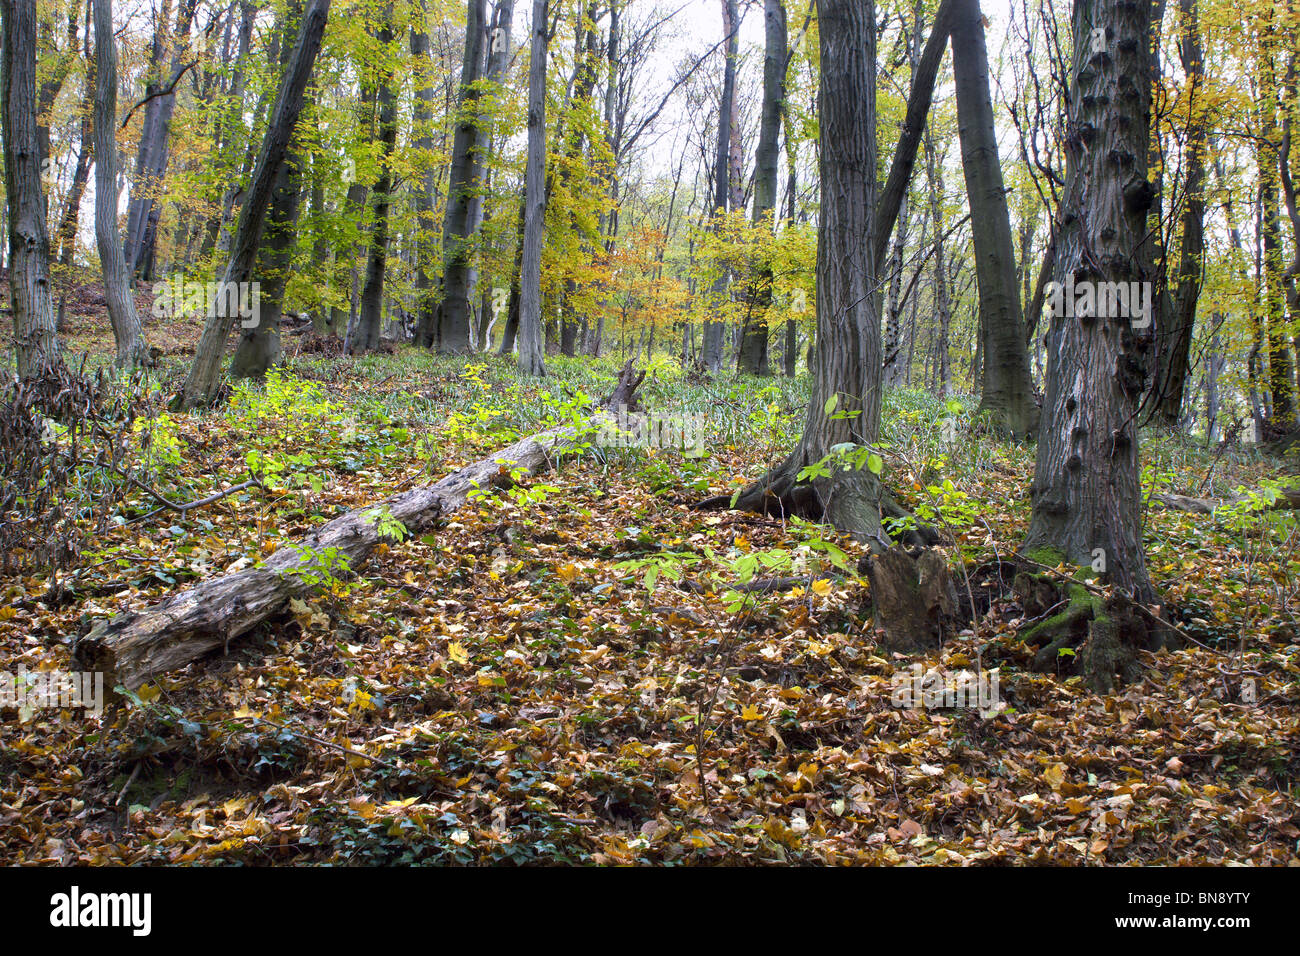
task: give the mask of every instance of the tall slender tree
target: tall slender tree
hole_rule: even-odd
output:
[[[23,379],[41,379],[60,363],[49,277],[49,244],[41,179],[41,163],[37,132],[36,67],[36,0],[0,0],[0,24],[3,28],[3,44],[0,48],[0,117],[3,121],[5,181],[8,214],[9,282],[17,375]]]
[[[821,210],[818,231],[816,312],[817,344],[813,365],[813,386],[804,433],[789,456],[738,497],[736,507],[768,513],[797,513],[828,521],[876,549],[888,544],[881,531],[879,466],[869,467],[865,456],[861,468],[827,464],[826,459],[847,448],[869,453],[878,439],[881,409],[881,336],[875,282],[876,148],[876,37],[873,0],[821,0],[818,6],[821,65],[818,110],[821,138],[820,160]]]
[[[721,0],[723,15],[723,33],[725,41],[724,74],[719,110],[718,129],[714,166],[714,183],[713,212],[720,227],[722,214],[727,212],[731,197],[730,182],[730,153],[733,131],[736,73],[738,58],[739,26],[739,13],[737,0]],[[720,317],[714,316],[705,322],[701,363],[706,371],[715,372],[722,366],[725,324]],[[714,282],[712,293],[716,309],[720,310],[728,293],[729,275],[724,268]]]
[[[387,3],[382,12],[377,41],[383,52],[384,61],[378,84],[378,125],[381,172],[372,192],[373,206],[371,231],[364,285],[362,291],[356,329],[348,334],[349,351],[372,351],[379,348],[390,236],[390,212],[396,175],[393,167],[397,130],[397,95],[395,70],[389,59],[394,38],[392,3]]]
[[[253,271],[275,180],[280,165],[284,160],[297,124],[305,93],[320,46],[329,12],[330,0],[308,0],[296,42],[280,86],[240,215],[232,246],[232,255],[222,277],[222,288],[249,281]],[[171,402],[172,409],[188,409],[210,403],[217,397],[223,352],[238,313],[219,308],[210,310],[191,367],[181,390]]]
[[[96,177],[95,226],[108,310],[116,342],[118,364],[122,366],[143,365],[149,361],[149,351],[142,332],[140,320],[131,291],[131,278],[120,242],[117,218],[118,176],[117,144],[115,136],[117,124],[117,55],[113,27],[112,0],[92,0],[95,31],[96,62],[95,77],[94,138]]]
[[[472,251],[472,207],[474,194],[481,184],[483,133],[479,127],[478,103],[482,95],[482,79],[485,66],[486,0],[468,0],[464,53],[443,234],[443,254],[444,264],[441,299],[438,312],[437,343],[440,353],[465,353],[471,349],[470,318],[470,258]]]
[[[1030,372],[1009,216],[999,158],[989,84],[983,17],[977,0],[956,0],[953,13],[952,44],[960,143],[971,218],[979,297],[979,317],[983,364],[981,408],[990,410],[1003,428],[1018,437],[1034,434],[1039,416]]]
[[[763,96],[758,143],[755,158],[753,222],[761,226],[776,208],[779,168],[779,138],[785,89],[788,34],[785,8],[781,0],[764,0],[765,26]],[[771,374],[769,359],[769,331],[767,314],[772,302],[772,270],[770,264],[763,267],[748,293],[741,342],[737,360],[738,370],[764,376]]]
[[[546,62],[548,45],[547,18],[548,0],[534,0],[531,29],[528,105],[528,136],[525,184],[523,239],[520,273],[520,300],[517,339],[519,371],[525,375],[542,376],[546,374],[543,351],[541,305],[541,258],[545,212],[545,166],[546,144],[545,109]]]

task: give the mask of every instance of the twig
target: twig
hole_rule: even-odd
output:
[[[1103,597],[1116,597],[1123,600],[1133,607],[1141,611],[1159,626],[1166,627],[1173,631],[1186,640],[1214,653],[1215,649],[1197,640],[1185,631],[1174,624],[1161,618],[1143,604],[1120,592],[1116,591],[1107,592],[1107,590],[1086,580],[1072,577],[1070,580]],[[1063,573],[1055,567],[1045,565],[1021,555],[1018,559],[1043,570],[1058,574],[1064,577]]]
[[[250,715],[248,716],[236,716],[230,719],[239,720],[249,720],[269,725],[292,735],[338,751],[360,757],[396,770],[401,770],[399,766],[382,758],[376,757],[293,729],[265,718]]]
[[[146,96],[128,110],[119,128],[124,129],[128,124],[135,111],[155,98],[170,95],[174,92],[177,85],[186,72],[197,64],[197,59],[186,64],[178,70],[167,87],[156,91]]]
[[[114,805],[121,805],[128,790],[139,774],[143,761],[137,759],[131,774],[119,793]]]

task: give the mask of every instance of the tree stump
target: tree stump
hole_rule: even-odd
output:
[[[899,545],[869,557],[867,567],[877,624],[884,629],[883,647],[892,652],[915,653],[934,649],[941,641],[944,628],[957,612],[957,594],[943,554],[935,549],[925,549],[915,559]]]

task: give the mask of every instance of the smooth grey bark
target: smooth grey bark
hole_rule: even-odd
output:
[[[984,29],[978,0],[955,0],[951,33],[960,142],[971,221],[978,284],[981,343],[984,358],[980,409],[991,410],[999,426],[1014,436],[1025,437],[1035,433],[1038,415],[1026,344],[1009,216],[999,158],[990,92]]]
[[[735,97],[735,82],[738,53],[739,17],[737,0],[721,0],[723,17],[723,33],[726,40],[723,83],[719,111],[718,134],[714,165],[714,183],[713,214],[718,217],[727,211],[731,194],[729,183],[731,166],[730,153]],[[706,372],[716,372],[722,367],[725,323],[716,317],[705,320],[700,363]],[[711,292],[715,302],[720,305],[727,295],[730,275],[724,269],[714,282]]]
[[[262,378],[269,369],[279,362],[281,355],[280,329],[284,295],[289,271],[292,267],[302,183],[301,164],[303,156],[301,148],[295,137],[291,142],[277,171],[271,194],[266,226],[255,272],[259,298],[258,322],[250,328],[241,328],[235,353],[231,362],[230,373],[232,378]],[[290,0],[285,18],[281,51],[281,69],[285,68],[292,49],[289,40],[301,15],[301,0]]]
[[[1137,417],[1151,349],[1151,330],[1126,315],[1100,316],[1082,302],[1051,316],[1047,337],[1046,389],[1032,489],[1032,517],[1021,552],[1056,556],[1082,568],[1093,567],[1099,553],[1105,559],[1103,579],[1131,599],[1150,604],[1155,598],[1143,555]],[[1055,282],[1149,282],[1152,265],[1142,251],[1152,197],[1147,168],[1151,82],[1147,50],[1151,13],[1149,5],[1077,0],[1074,11],[1074,48],[1070,102],[1066,176],[1057,228]]]
[[[471,196],[469,212],[469,235],[476,236],[481,233],[487,218],[485,195],[490,187],[491,173],[489,164],[495,147],[494,118],[498,105],[493,99],[499,91],[512,53],[511,32],[514,10],[514,0],[496,0],[487,36],[486,66],[484,77],[487,96],[480,96],[477,124],[482,145],[480,162],[481,176],[480,188],[476,189]],[[479,352],[490,348],[491,310],[481,310],[473,341]],[[466,283],[466,300],[472,301],[478,291],[479,271],[471,261],[468,269]],[[491,290],[483,290],[484,301]]]
[[[379,346],[382,327],[382,313],[390,233],[390,212],[393,196],[394,172],[392,166],[397,134],[397,100],[394,71],[386,66],[381,72],[378,88],[379,133],[381,172],[372,192],[373,207],[372,222],[365,277],[355,334],[349,334],[348,351],[375,351]],[[393,41],[393,8],[391,3],[386,6],[377,38],[379,44],[387,52]]]
[[[108,312],[116,343],[118,365],[123,367],[149,364],[149,351],[142,332],[140,320],[131,291],[131,276],[121,248],[117,219],[118,177],[117,145],[115,136],[117,124],[117,57],[113,29],[112,0],[92,0],[95,31],[96,66],[95,77],[94,140],[96,175],[95,226]]]
[[[547,0],[534,0],[531,30],[528,109],[528,139],[525,182],[524,238],[520,272],[520,304],[517,337],[519,372],[525,375],[542,377],[546,374],[543,351],[541,305],[541,257],[546,200],[545,179],[545,91],[547,47]]]
[[[436,286],[430,268],[440,248],[435,237],[437,226],[435,214],[437,185],[437,172],[433,160],[436,87],[433,78],[429,35],[423,26],[426,17],[420,16],[420,28],[413,25],[410,39],[413,73],[417,80],[413,100],[412,139],[421,167],[414,192],[417,230],[415,283],[416,315],[414,338],[416,344],[427,347],[433,342],[437,312]]]
[[[759,134],[755,157],[753,222],[761,225],[776,207],[779,169],[779,144],[785,88],[788,36],[786,12],[782,0],[764,0],[765,27],[763,95]],[[763,376],[770,375],[768,311],[771,307],[773,274],[770,265],[764,265],[747,294],[748,301],[737,358],[738,371]]]
[[[60,365],[60,361],[49,279],[49,245],[40,173],[41,162],[37,132],[36,67],[36,0],[1,0],[0,15],[4,41],[0,62],[0,118],[3,122],[5,183],[8,212],[9,281],[16,370],[20,379],[40,379]]]
[[[934,278],[934,304],[938,333],[935,345],[936,378],[941,396],[947,396],[951,380],[949,340],[952,315],[944,244],[945,236],[943,203],[944,187],[941,165],[938,160],[932,132],[927,128],[925,136],[925,148],[931,223],[934,240],[933,270]]]
[[[926,44],[913,72],[904,121],[891,163],[888,178],[881,194],[876,215],[875,262],[883,263],[903,200],[909,189],[918,149],[925,129],[938,73],[944,58],[952,23],[954,0],[941,0]]]
[[[124,243],[125,260],[132,275],[148,280],[151,276],[151,264],[161,206],[161,195],[169,157],[169,136],[176,100],[175,92],[165,92],[184,67],[184,56],[198,0],[180,0],[175,31],[169,35],[166,29],[166,6],[161,15],[165,19],[158,29],[176,43],[170,65],[170,77],[155,77],[156,82],[146,85],[146,95],[158,94],[145,105],[145,116],[139,141]]]
[[[478,103],[482,94],[480,81],[483,77],[486,0],[468,0],[464,53],[443,233],[443,254],[444,266],[436,336],[438,352],[460,354],[471,351],[469,281],[471,245],[471,209],[473,194],[481,186],[481,136],[478,127]]]
[[[328,16],[330,0],[309,0],[295,46],[279,90],[240,216],[231,257],[223,276],[222,285],[247,282],[253,270],[278,167],[283,162],[296,126]],[[188,409],[211,402],[217,395],[223,351],[238,314],[220,314],[229,310],[215,309],[216,314],[207,317],[193,363],[181,390],[172,401],[173,409]]]

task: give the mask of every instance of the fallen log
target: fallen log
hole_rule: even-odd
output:
[[[1220,499],[1200,498],[1172,494],[1156,493],[1151,496],[1151,501],[1166,509],[1211,515],[1218,507],[1234,505],[1246,500],[1246,496],[1238,495]],[[1264,510],[1300,510],[1300,488],[1287,488],[1280,491],[1279,496]]]
[[[613,422],[607,414],[621,406],[635,408],[635,393],[646,373],[636,373],[630,361],[621,371],[613,394],[594,412],[585,426],[562,426],[530,436],[449,475],[433,484],[397,494],[383,501],[333,519],[298,543],[277,550],[259,567],[213,577],[140,611],[122,613],[98,623],[73,645],[73,656],[80,669],[105,673],[105,686],[136,689],[154,676],[177,669],[251,631],[258,624],[284,611],[291,600],[317,590],[322,553],[345,558],[350,569],[360,568],[397,521],[410,535],[418,535],[461,506],[475,490],[511,484],[511,473],[542,474],[561,456],[579,451],[590,428]]]

